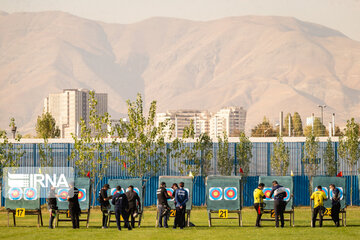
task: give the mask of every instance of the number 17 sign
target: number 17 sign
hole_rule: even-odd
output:
[[[25,217],[25,208],[16,208],[16,211],[15,216],[18,217]]]

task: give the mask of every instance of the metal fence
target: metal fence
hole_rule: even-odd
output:
[[[253,143],[253,147],[252,151],[253,155],[250,165],[250,172],[244,187],[244,205],[249,207],[252,203],[252,193],[258,182],[258,176],[269,176],[274,175],[270,165],[273,146],[274,138],[263,138],[259,139],[252,139]],[[308,180],[304,173],[304,167],[302,161],[305,138],[284,138],[286,147],[288,147],[290,155],[290,163],[287,174],[288,176],[293,170],[294,178],[294,197],[294,201],[295,205],[309,205],[309,201]],[[156,190],[158,186],[158,176],[163,175],[177,176],[181,175],[177,167],[181,164],[179,159],[172,159],[169,155],[164,168],[160,169],[157,175],[150,178],[145,178],[146,183],[145,206],[154,205],[156,202]],[[75,145],[70,142],[66,142],[62,141],[50,143],[51,153],[54,160],[54,167],[64,167],[62,166],[75,167],[73,162],[68,159]],[[36,167],[40,166],[39,142],[33,143],[17,143],[25,153],[21,159],[21,167]],[[117,161],[112,161],[105,177],[99,182],[97,190],[110,179],[123,178],[128,178],[130,177],[126,169]],[[194,180],[193,204],[198,206],[205,204],[205,179],[201,177],[195,177]],[[355,167],[356,172],[350,173],[348,166],[345,161],[338,156],[338,142],[334,140],[333,145],[336,160],[339,164],[338,171],[342,171],[344,175],[356,175],[359,168],[359,164]],[[324,138],[320,143],[320,149],[318,155],[320,162],[319,170],[316,175],[326,175],[326,170],[323,159],[326,143]],[[217,159],[218,145],[215,141],[213,144],[213,158],[211,161],[211,170],[209,175],[217,175]],[[236,151],[238,142],[229,142],[229,155],[234,156],[234,170],[233,175],[238,175],[238,167],[236,167],[237,160]],[[358,176],[352,177],[353,185],[353,203],[360,205],[359,196]],[[112,155],[126,159],[125,155],[120,157],[120,153],[112,148]],[[350,177],[347,176],[348,189],[350,189]],[[347,194],[347,199],[350,203],[350,194]],[[187,143],[190,147],[193,143]],[[171,147],[168,142],[167,147]],[[99,179],[94,180],[97,183]]]

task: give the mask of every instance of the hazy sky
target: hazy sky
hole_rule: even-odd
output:
[[[173,17],[197,20],[208,20],[231,16],[252,15],[265,15],[292,16],[302,20],[318,23],[333,28],[342,32],[351,38],[360,41],[360,0],[0,0],[0,10],[12,12],[59,10],[90,19],[101,20],[105,22],[130,23],[138,21],[155,16],[160,16]]]

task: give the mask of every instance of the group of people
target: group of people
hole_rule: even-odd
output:
[[[179,185],[176,183],[172,184],[173,194],[169,195],[166,189],[166,183],[161,181],[160,187],[157,191],[158,209],[158,228],[168,228],[168,222],[170,214],[171,209],[168,203],[168,199],[174,199],[174,203],[176,208],[176,212],[174,222],[173,229],[179,228],[182,229],[186,226],[185,216],[186,212],[186,204],[189,199],[188,192],[184,188],[184,182],[180,182]]]
[[[130,230],[135,227],[135,219],[138,214],[141,210],[141,202],[138,194],[134,191],[134,187],[130,185],[125,193],[121,191],[122,189],[120,185],[116,187],[117,192],[113,195],[108,196],[109,184],[105,184],[100,191],[98,200],[100,203],[102,214],[102,228],[107,228],[108,223],[108,219],[111,207],[110,200],[114,207],[115,216],[118,229],[121,230],[121,225],[120,216],[122,217],[124,222],[124,226]],[[78,199],[79,191],[74,185],[74,183],[70,183],[69,186],[70,188],[68,192],[67,200],[69,204],[69,214],[71,218],[73,229],[79,228],[79,217],[81,213],[80,205]],[[55,188],[51,187],[47,200],[49,211],[50,211],[49,228],[53,228],[53,223],[56,215],[56,211],[58,210],[56,197],[58,197],[55,192]],[[129,223],[129,217],[131,218]]]
[[[285,188],[283,186],[279,185],[277,181],[272,181],[272,189],[268,197],[263,192],[265,185],[264,183],[259,183],[258,187],[253,191],[254,199],[254,207],[257,213],[256,227],[261,227],[261,218],[263,213],[264,205],[264,200],[266,197],[275,199],[274,200],[275,227],[278,228],[279,226],[279,217],[280,219],[281,228],[285,227],[284,226],[284,213],[287,203],[288,202],[284,200],[287,196]],[[326,194],[322,191],[322,187],[318,186],[316,191],[311,195],[310,199],[314,201],[312,216],[312,227],[315,227],[316,219],[319,214],[319,224],[321,228],[322,226],[324,210],[324,203],[327,199]],[[340,193],[333,183],[329,187],[332,192],[332,200],[331,217],[334,222],[336,227],[340,227],[339,216],[341,206],[340,201]]]

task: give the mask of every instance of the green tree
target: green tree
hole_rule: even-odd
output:
[[[272,123],[271,125],[269,121],[264,115],[263,121],[254,127],[251,131],[251,136],[254,137],[263,137],[276,136],[278,131],[275,128],[274,130]]]
[[[38,116],[37,121],[36,128],[37,136],[44,139],[60,137],[60,130],[58,126],[56,126],[56,122],[51,113],[47,112],[45,113],[44,113],[40,116]]]
[[[74,161],[76,167],[79,175],[85,177],[89,172],[89,176],[93,181],[96,176],[99,180],[93,188],[93,199],[96,199],[96,190],[98,185],[106,174],[108,168],[113,157],[111,150],[112,147],[106,146],[105,140],[110,134],[107,127],[110,123],[109,114],[105,113],[104,115],[98,114],[97,107],[98,102],[93,91],[89,91],[89,124],[86,124],[84,119],[80,119],[80,136],[78,137],[72,133],[72,137],[74,141],[74,147],[68,160]],[[95,202],[93,201],[93,207]]]
[[[310,133],[306,138],[305,144],[303,149],[304,153],[302,161],[304,166],[305,172],[309,179],[310,189],[309,188],[310,194],[313,190],[312,181],[313,178],[316,174],[316,172],[319,167],[320,161],[317,157],[319,150],[319,141],[317,137],[311,131]]]
[[[273,153],[271,156],[271,166],[272,170],[276,173],[277,176],[285,176],[288,168],[289,166],[289,159],[290,159],[289,155],[289,151],[287,147],[286,147],[282,137],[279,134],[275,143],[273,143]]]
[[[328,135],[328,131],[327,131],[325,126],[321,123],[321,119],[317,117],[314,120],[314,125],[313,129],[311,125],[306,127],[304,131],[304,135],[307,136],[311,135],[312,134],[316,136],[317,137],[323,136],[327,136]]]
[[[330,176],[336,176],[337,172],[337,163],[335,159],[335,155],[334,150],[332,145],[333,145],[331,138],[329,137],[327,141],[327,144],[323,154],[324,163],[326,168],[327,175]]]
[[[353,177],[354,171],[357,164],[360,156],[359,141],[359,126],[355,121],[353,117],[352,119],[347,121],[347,124],[344,133],[345,138],[341,137],[339,139],[339,156],[347,162],[350,171],[351,177]],[[353,185],[353,182],[351,179],[350,196],[350,202],[352,206]]]
[[[10,141],[5,130],[0,130],[0,178],[2,177],[4,168],[9,167],[18,167],[20,163],[21,158],[24,154],[25,153],[22,149],[21,145],[15,143],[20,143],[21,138],[21,134],[16,135],[14,144],[12,141]],[[15,120],[13,117],[10,122],[10,127],[16,126],[15,124]]]
[[[147,117],[144,115],[142,95],[139,92],[136,99],[134,102],[127,100],[128,112],[128,121],[120,120],[120,124],[116,128],[117,133],[120,138],[125,138],[127,141],[117,141],[116,145],[118,148],[122,156],[126,156],[126,159],[117,159],[121,162],[128,172],[130,176],[136,176],[141,177],[154,175],[161,170],[165,166],[167,154],[168,154],[170,149],[167,148],[165,143],[166,135],[165,128],[169,125],[169,121],[162,122],[157,126],[155,125],[156,107],[156,101],[152,101],[149,110]]]
[[[293,122],[293,118],[290,113],[288,113],[285,118],[284,121],[284,130],[283,134],[284,136],[288,136],[289,134],[289,119],[290,117],[291,129],[291,134],[293,134],[294,126]]]
[[[240,132],[239,142],[237,145],[237,150],[236,155],[237,153],[237,159],[239,167],[243,170],[242,176],[246,183],[246,179],[250,171],[250,163],[252,156],[252,144],[248,137],[246,136],[244,132],[242,132],[241,134]]]
[[[293,126],[294,136],[303,136],[303,129],[301,117],[299,113],[297,112],[295,112],[292,118],[293,122]]]
[[[225,131],[223,133],[223,138],[219,136],[218,137],[218,143],[217,162],[217,167],[220,174],[224,176],[230,176],[232,172],[234,164],[234,159],[229,152],[229,144],[227,135]]]

